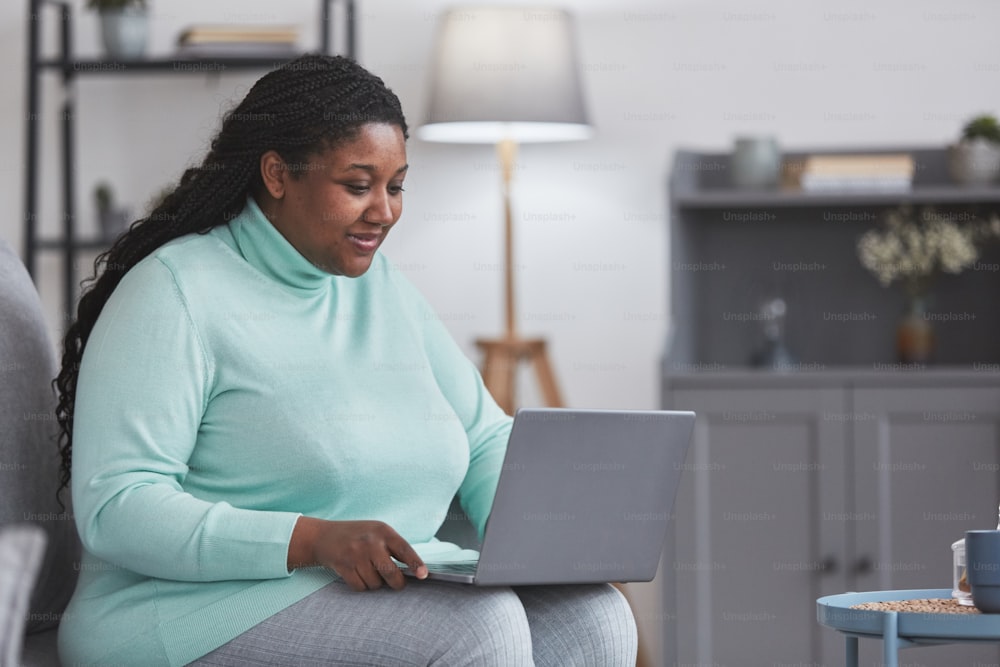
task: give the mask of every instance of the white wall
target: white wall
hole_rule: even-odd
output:
[[[995,45],[1000,6],[991,0],[840,2],[625,0],[589,0],[564,4],[576,13],[585,87],[597,136],[589,142],[522,147],[514,190],[522,332],[547,335],[566,400],[571,406],[657,407],[657,367],[669,321],[666,181],[672,152],[677,146],[727,150],[736,134],[770,133],[789,149],[911,144],[941,145],[954,139],[963,121],[978,112],[1000,112],[1000,56]],[[404,216],[384,250],[426,293],[470,355],[475,356],[472,338],[501,332],[501,274],[491,268],[501,262],[499,177],[490,147],[427,144],[413,139]],[[219,79],[181,75],[152,79],[88,78],[79,85],[81,142],[79,210],[89,212],[89,190],[97,178],[106,178],[138,206],[198,156],[214,130],[223,107],[248,87],[254,76],[223,74]],[[451,2],[439,1],[359,0],[360,59],[398,92],[413,126],[421,121],[426,93],[426,69],[436,14]],[[13,93],[0,98],[0,145],[9,159],[0,164],[0,197],[11,204],[0,224],[0,237],[21,248],[23,84],[25,2],[0,3],[0,57],[3,89]],[[234,21],[291,22],[309,28],[305,45],[311,45],[314,0],[288,0],[279,6],[260,0],[151,0],[156,20],[152,52],[167,53],[178,29],[188,22]],[[44,224],[54,229],[58,198],[53,131],[46,142],[46,180],[42,193]],[[41,289],[55,323],[59,284],[52,256],[42,263]],[[634,587],[647,630],[660,620],[657,587]],[[79,18],[76,40],[80,52],[96,54],[95,19],[86,13]],[[662,644],[655,630],[646,633],[657,656]],[[57,90],[51,76],[44,89],[51,101]],[[527,403],[534,400],[532,383],[524,381]]]

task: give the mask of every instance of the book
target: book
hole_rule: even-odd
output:
[[[291,57],[297,52],[298,30],[291,26],[219,25],[202,25],[187,28],[178,35],[176,55],[182,58],[229,58],[250,57],[283,58]]]
[[[859,190],[883,192],[895,192],[909,190],[912,186],[915,163],[910,154],[837,154],[835,155],[815,155],[806,157],[799,176],[800,187],[806,191]]]
[[[212,43],[279,43],[293,45],[298,41],[298,30],[291,26],[267,26],[235,25],[207,26],[189,26],[178,35],[177,46]]]

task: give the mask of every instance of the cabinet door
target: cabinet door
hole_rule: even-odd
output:
[[[672,541],[674,577],[666,577],[665,600],[676,602],[667,612],[677,636],[667,634],[668,664],[753,665],[835,663],[824,656],[842,656],[843,639],[816,623],[815,599],[845,590],[841,564],[846,556],[845,486],[846,446],[848,425],[847,394],[841,389],[714,389],[710,390],[677,390],[667,396],[670,407],[697,411],[695,432],[675,507],[675,533]],[[672,638],[676,649],[676,660],[669,653]]]
[[[952,544],[971,529],[994,528],[997,524],[997,506],[1000,501],[1000,388],[978,387],[857,389],[853,394],[853,430],[855,459],[854,494],[857,500],[855,529],[857,561],[849,569],[853,571],[852,590],[952,588]],[[909,655],[923,665],[998,664],[998,647],[966,645],[915,649]]]

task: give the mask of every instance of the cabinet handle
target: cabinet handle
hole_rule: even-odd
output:
[[[823,574],[834,574],[839,568],[839,564],[835,556],[831,555],[827,555],[820,563],[819,571]]]
[[[873,562],[869,556],[860,556],[854,563],[852,570],[853,575],[864,575],[873,571]]]

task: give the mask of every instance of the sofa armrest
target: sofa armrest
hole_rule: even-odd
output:
[[[44,530],[38,526],[30,524],[14,524],[0,528],[0,665],[16,665],[20,663],[31,593],[44,557],[46,538]]]

